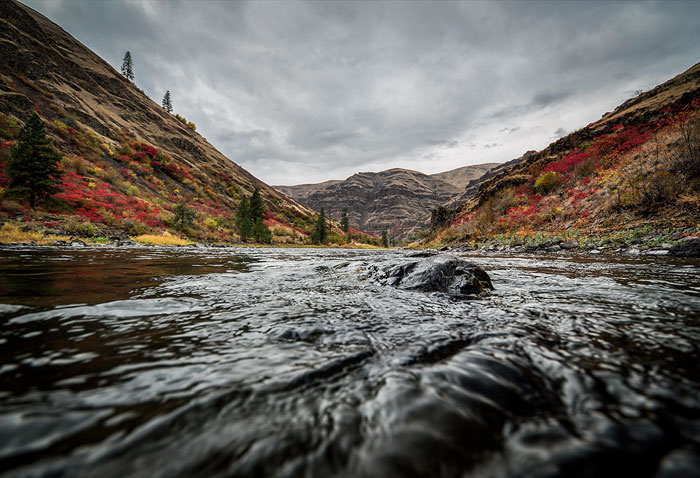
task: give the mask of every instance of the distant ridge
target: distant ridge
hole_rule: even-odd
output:
[[[339,218],[343,209],[347,209],[352,224],[372,233],[379,234],[386,228],[395,239],[406,239],[416,235],[420,229],[428,228],[431,210],[459,195],[464,191],[460,185],[472,178],[478,177],[498,163],[490,163],[459,168],[447,172],[430,175],[406,169],[396,168],[376,173],[366,172],[358,173],[344,180],[333,180],[315,184],[307,184],[291,186],[274,186],[279,190],[314,209],[324,208],[326,212],[334,217]]]

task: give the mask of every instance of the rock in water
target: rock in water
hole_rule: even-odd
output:
[[[403,261],[399,263],[393,262],[388,265],[373,267],[375,276],[380,282],[404,289],[417,290],[428,292],[442,292],[463,295],[473,295],[481,293],[486,289],[494,289],[489,276],[484,270],[474,264],[453,256],[436,256],[417,261]]]
[[[700,238],[692,239],[676,245],[672,247],[668,250],[668,255],[679,257],[700,257]]]

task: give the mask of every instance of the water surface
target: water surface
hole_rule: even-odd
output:
[[[469,256],[490,274],[496,291],[475,301],[384,287],[368,277],[367,266],[402,256],[403,252],[306,249],[89,249],[7,248],[0,250],[0,472],[10,476],[162,477],[183,476],[684,476],[700,474],[700,263],[661,258],[615,258],[564,256]]]

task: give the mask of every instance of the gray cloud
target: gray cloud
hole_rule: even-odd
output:
[[[553,129],[576,130],[626,99],[635,89],[652,87],[700,61],[696,47],[700,42],[700,2],[420,2],[253,2],[121,0],[26,0],[118,68],[126,49],[134,56],[136,82],[158,103],[168,88],[176,111],[196,123],[200,132],[229,157],[268,183],[287,184],[346,177],[357,171],[402,166],[431,173],[486,161],[504,161],[521,155],[525,150],[547,146]]]

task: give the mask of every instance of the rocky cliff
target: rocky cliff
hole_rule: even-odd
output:
[[[282,192],[317,210],[323,207],[328,215],[339,218],[344,208],[347,208],[351,225],[379,235],[384,229],[388,229],[391,236],[397,239],[406,239],[428,225],[431,210],[460,193],[460,188],[420,172],[402,169],[391,169],[375,173],[365,172],[356,174],[343,181],[328,181],[323,183],[292,186],[275,186]]]

